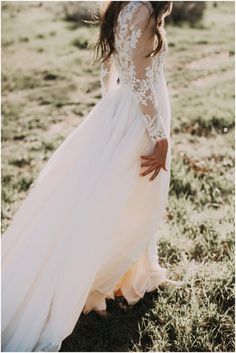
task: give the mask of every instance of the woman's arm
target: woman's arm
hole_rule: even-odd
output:
[[[151,56],[146,58],[145,55],[154,49],[155,38],[152,32],[152,18],[148,24],[148,21],[150,16],[149,9],[142,3],[137,9],[133,15],[129,25],[129,29],[131,37],[131,66],[130,68],[132,77],[131,82],[131,89],[136,99],[143,114],[144,122],[150,138],[155,144],[154,149],[151,154],[145,156],[141,156],[142,161],[141,166],[147,168],[140,175],[145,176],[149,174],[152,174],[149,180],[152,181],[156,178],[162,167],[166,172],[166,160],[168,148],[168,142],[159,108],[157,93],[154,87],[154,81],[153,72],[151,68],[153,63],[153,57]]]
[[[129,32],[131,36],[131,66],[130,68],[132,77],[131,82],[131,88],[142,112],[145,124],[150,137],[153,142],[166,138],[162,120],[158,107],[158,99],[156,89],[154,89],[154,80],[153,73],[151,69],[153,62],[153,56],[145,58],[145,55],[154,49],[154,42],[155,38],[152,32],[152,18],[148,24],[148,20],[150,15],[149,9],[143,4],[137,8],[129,24]]]

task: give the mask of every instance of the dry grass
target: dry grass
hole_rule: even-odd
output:
[[[170,277],[187,281],[182,289],[161,289],[147,295],[127,312],[123,314],[113,301],[108,301],[108,309],[113,313],[110,321],[103,321],[92,312],[86,316],[82,314],[72,334],[63,343],[60,351],[234,351],[234,152],[234,2],[218,2],[217,8],[209,1],[203,22],[194,28],[183,25],[179,27],[167,26],[169,49],[166,70],[172,106],[172,161],[170,197],[165,225],[160,235],[159,254],[161,263],[168,268]],[[8,226],[16,209],[21,205],[31,184],[52,153],[96,103],[100,97],[100,86],[98,78],[99,66],[92,66],[92,53],[82,45],[96,34],[96,28],[87,26],[76,27],[65,21],[57,3],[44,2],[2,3],[2,63],[2,230]]]

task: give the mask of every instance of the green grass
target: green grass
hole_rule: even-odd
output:
[[[115,301],[107,300],[108,310],[113,314],[108,321],[98,318],[94,312],[81,315],[73,332],[62,344],[61,351],[217,351],[234,351],[234,151],[234,2],[218,2],[216,7],[209,1],[203,22],[192,29],[185,24],[178,27],[167,26],[169,48],[166,66],[166,76],[170,94],[172,110],[172,158],[170,191],[165,223],[160,234],[159,255],[161,265],[167,267],[169,276],[173,279],[185,281],[183,288],[164,288],[147,294],[126,312],[122,312]],[[2,232],[8,227],[15,212],[23,201],[31,185],[52,153],[98,101],[101,96],[98,74],[100,66],[92,64],[92,53],[87,47],[88,42],[96,33],[96,27],[78,26],[64,21],[64,14],[57,3],[44,2],[40,7],[37,2],[19,3],[5,3],[2,8],[2,156]]]

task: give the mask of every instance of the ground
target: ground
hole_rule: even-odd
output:
[[[161,264],[166,267],[170,278],[185,281],[185,286],[177,289],[160,289],[145,295],[143,299],[124,314],[113,301],[108,301],[108,308],[112,313],[111,320],[102,320],[93,312],[87,315],[82,314],[73,332],[62,344],[61,351],[234,351],[234,2],[208,2],[203,21],[191,29],[186,23],[181,26],[166,26],[169,47],[166,65],[166,76],[170,94],[172,113],[171,139],[172,158],[170,191],[165,223],[160,235],[159,256]],[[62,4],[54,2],[2,2],[2,231],[6,229],[16,211],[24,199],[31,185],[52,153],[72,130],[76,127],[101,97],[100,85],[98,77],[99,65],[92,63],[92,52],[84,45],[96,35],[96,26],[76,26],[71,22],[65,21]]]

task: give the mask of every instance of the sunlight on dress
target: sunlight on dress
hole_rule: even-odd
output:
[[[148,176],[140,177],[141,156],[151,153],[157,140],[167,136],[170,145],[170,122],[171,116],[167,85],[164,74],[164,61],[167,50],[167,43],[165,38],[163,49],[157,56],[144,59],[144,55],[153,45],[144,29],[152,5],[147,1],[148,7],[137,1],[131,1],[120,11],[115,39],[116,52],[101,67],[100,75],[102,90],[102,97],[77,128],[73,130],[51,156],[31,188],[26,198],[14,216],[11,224],[2,237],[2,351],[59,351],[63,340],[72,333],[81,313],[85,313],[106,308],[106,298],[114,298],[115,291],[120,288],[128,303],[132,305],[142,298],[146,292],[154,290],[162,283],[168,280],[166,270],[159,265],[157,251],[158,232],[162,224],[168,197],[170,177],[170,147],[167,156],[166,171],[162,169],[155,180],[149,183]]]

